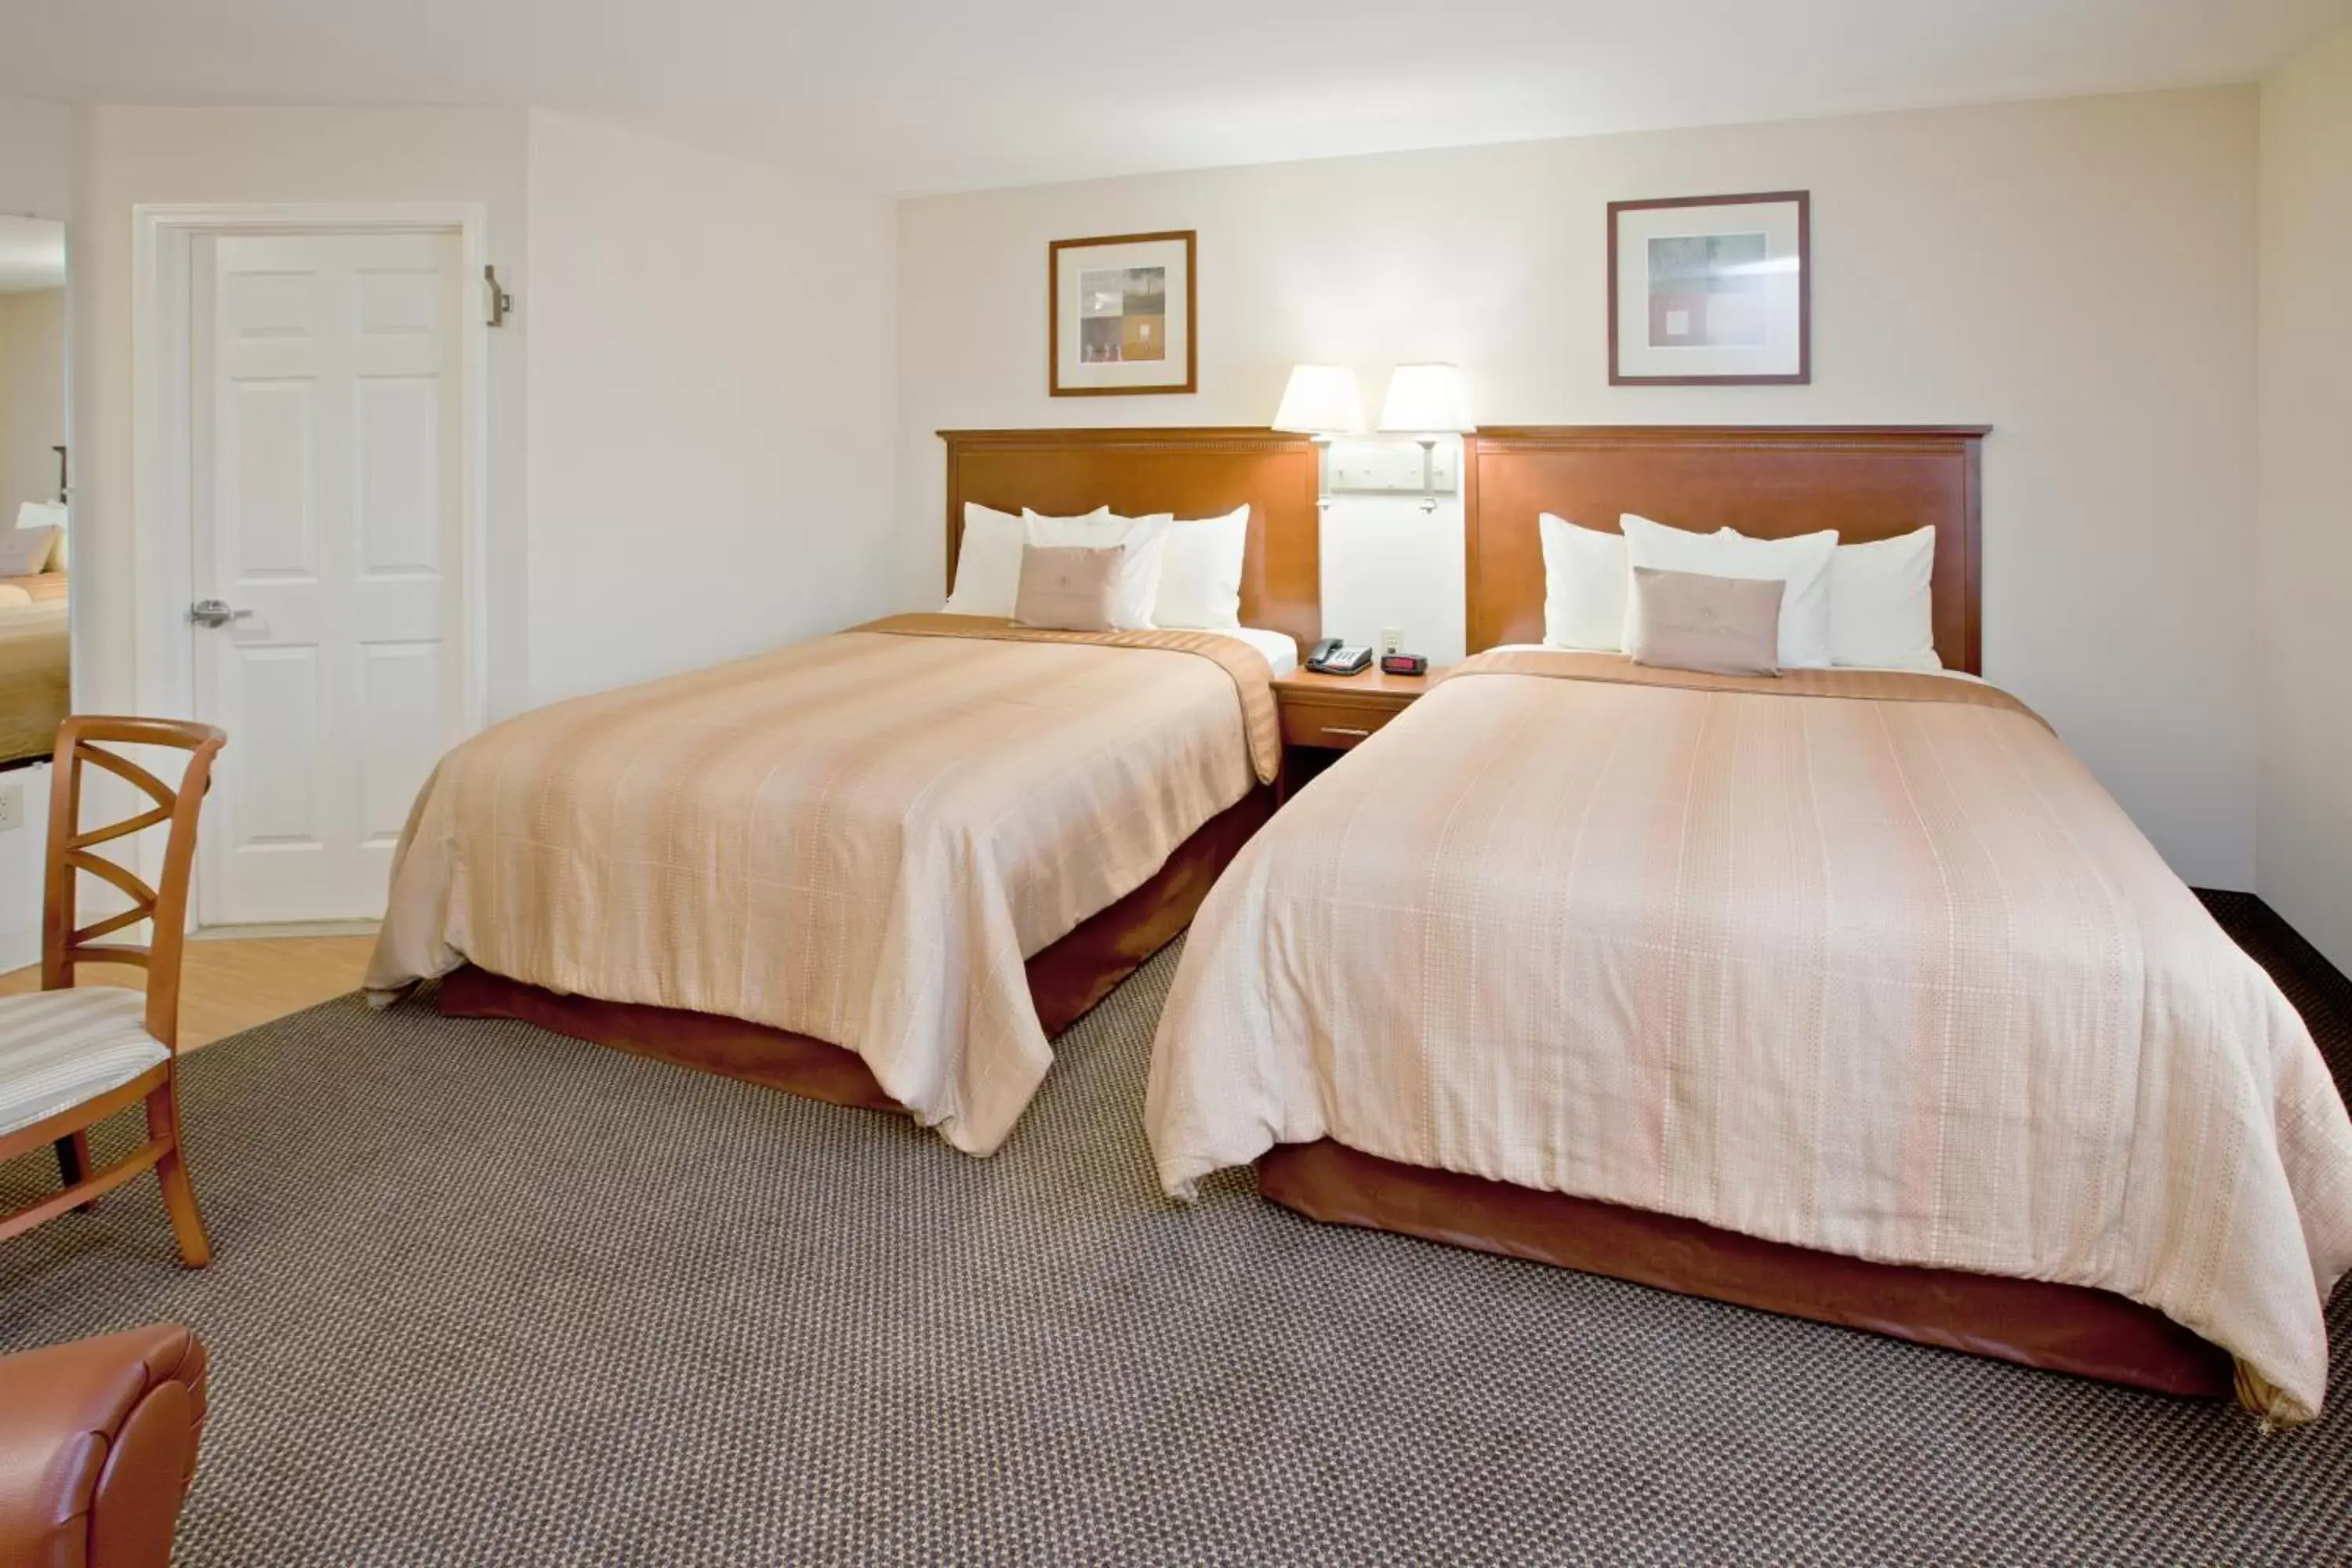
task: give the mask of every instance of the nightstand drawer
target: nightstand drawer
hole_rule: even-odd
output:
[[[1392,720],[1402,709],[1392,704],[1318,700],[1312,702],[1286,701],[1281,705],[1280,715],[1283,738],[1286,744],[1339,750],[1351,748]]]

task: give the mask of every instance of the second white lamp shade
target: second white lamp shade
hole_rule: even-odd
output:
[[[1364,428],[1361,397],[1353,370],[1342,365],[1300,364],[1293,368],[1272,426],[1278,430],[1324,436],[1358,433]]]
[[[1382,432],[1411,434],[1467,433],[1476,429],[1469,410],[1465,388],[1458,367],[1447,363],[1397,365],[1390,380],[1380,422]]]

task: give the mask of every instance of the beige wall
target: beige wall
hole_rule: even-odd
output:
[[[142,204],[478,202],[487,207],[488,253],[507,283],[528,301],[524,216],[525,115],[517,110],[166,109],[100,107],[77,111],[73,270],[78,695],[85,706],[123,705],[134,700],[131,209]],[[525,339],[528,305],[509,327],[491,335],[488,373],[491,431],[488,579],[490,704],[495,713],[520,707],[525,689]]]
[[[833,629],[889,607],[893,377],[892,203],[755,163],[575,116],[532,111],[529,137],[529,220],[535,259],[530,304],[530,700],[535,703],[702,666]]]
[[[2352,363],[2352,26],[2305,51],[2261,85],[2261,433],[2259,635],[2262,741],[2258,811],[2258,891],[2339,967],[2352,971],[2352,486],[2346,481],[2345,446],[2352,417],[2346,366]]]
[[[61,289],[0,292],[0,529],[14,528],[19,503],[57,500],[58,461],[52,447],[66,444],[66,292]]]
[[[175,110],[98,107],[76,115],[80,226],[75,255],[79,596],[88,597],[79,652],[88,700],[127,703],[133,691],[131,210],[139,204],[468,202],[487,206],[489,250],[519,308],[490,341],[489,679],[493,717],[553,698],[710,660],[842,623],[888,604],[893,372],[890,203],[567,114],[472,110]],[[543,279],[529,256],[546,249]]]
[[[1514,145],[1186,174],[909,201],[899,208],[899,600],[914,605],[938,599],[943,426],[1265,423],[1293,361],[1332,360],[1359,365],[1374,405],[1390,364],[1425,358],[1460,362],[1489,422],[1971,422],[1998,427],[1986,450],[1985,599],[1988,672],[2046,712],[2189,881],[2245,889],[2254,875],[2253,576],[2256,93],[2242,87]],[[1618,198],[1805,187],[1813,193],[1815,381],[1806,388],[1612,389],[1605,384],[1605,203]],[[1182,226],[1200,229],[1200,396],[1051,400],[1045,394],[1044,253],[1051,239]],[[1364,536],[1417,556],[1388,576],[1459,582],[1459,521],[1418,532],[1342,511],[1326,530],[1328,569],[1351,583],[1350,616],[1384,622],[1346,547]]]

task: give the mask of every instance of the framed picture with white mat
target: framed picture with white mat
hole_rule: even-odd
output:
[[[1197,390],[1195,230],[1055,240],[1049,245],[1049,340],[1050,395],[1055,396],[1191,394]]]
[[[1805,191],[1616,202],[1609,209],[1610,381],[1612,384],[1801,384],[1810,383],[1810,197]]]

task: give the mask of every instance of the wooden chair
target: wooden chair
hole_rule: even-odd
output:
[[[179,997],[186,905],[201,806],[224,733],[206,724],[134,718],[76,716],[60,726],[54,759],[45,894],[41,992],[0,998],[0,1162],[47,1144],[55,1146],[66,1188],[59,1194],[0,1218],[0,1241],[92,1201],[152,1168],[157,1172],[183,1260],[193,1268],[209,1262],[210,1249],[184,1161],[175,1090]],[[130,783],[155,803],[124,820],[84,832],[79,827],[84,768],[93,765]],[[92,1170],[88,1129],[143,1099],[148,1138],[137,1151],[103,1171]],[[160,889],[150,888],[132,872],[91,852],[98,847],[167,823],[169,833]],[[129,910],[76,927],[78,873],[95,875],[131,899]],[[177,789],[100,742],[179,748],[190,753]],[[129,964],[146,970],[145,994],[110,985],[76,986],[77,969],[98,963]],[[143,920],[152,921],[147,947],[100,941]]]

